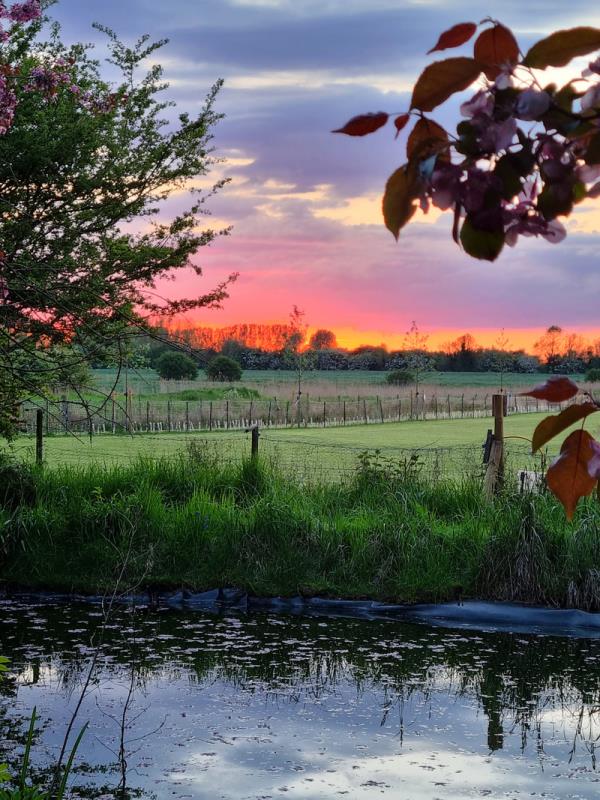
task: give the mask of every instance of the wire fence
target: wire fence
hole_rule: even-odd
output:
[[[153,433],[232,430],[243,430],[258,424],[261,428],[293,428],[332,427],[362,424],[380,424],[393,421],[456,419],[490,417],[492,412],[492,394],[458,395],[418,394],[412,393],[403,396],[312,399],[307,393],[299,401],[271,399],[179,400],[146,400],[129,395],[110,396],[101,402],[33,400],[24,403],[21,408],[20,430],[31,435],[36,428],[36,412],[40,407],[44,412],[45,434],[84,433],[94,435],[125,433]],[[556,413],[567,404],[554,404],[528,397],[507,394],[508,414],[544,412]]]

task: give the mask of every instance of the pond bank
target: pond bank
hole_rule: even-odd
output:
[[[521,495],[509,489],[491,503],[484,500],[478,479],[432,480],[411,463],[394,463],[376,454],[362,456],[355,472],[342,483],[293,483],[273,465],[260,462],[216,463],[205,453],[191,451],[175,460],[138,462],[129,466],[41,469],[21,464],[0,463],[0,585],[94,595],[140,587],[156,592],[182,588],[194,592],[230,585],[253,597],[368,598],[384,603],[407,604],[467,600],[507,601],[596,612],[600,610],[600,507],[594,500],[583,503],[572,525],[566,522],[562,510],[550,495]]]

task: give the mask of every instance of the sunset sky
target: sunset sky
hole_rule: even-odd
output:
[[[431,214],[408,227],[397,244],[381,223],[380,198],[387,175],[404,161],[405,135],[395,141],[391,125],[362,140],[329,133],[358,112],[407,110],[413,81],[431,57],[424,56],[442,30],[457,22],[495,17],[513,28],[523,49],[555,28],[600,24],[599,0],[506,0],[483,3],[450,0],[138,0],[61,0],[52,10],[69,40],[102,41],[90,24],[98,20],[129,40],[142,33],[171,40],[158,56],[171,84],[168,94],[182,110],[196,111],[216,78],[226,79],[216,109],[227,115],[215,131],[217,154],[227,159],[213,175],[231,177],[231,182],[210,204],[214,226],[234,225],[233,233],[197,255],[205,277],[183,277],[164,289],[172,296],[202,293],[234,270],[241,274],[223,310],[203,313],[198,323],[220,325],[242,322],[286,321],[293,303],[304,309],[310,326],[334,328],[342,345],[384,341],[397,346],[414,318],[434,345],[468,329],[483,343],[492,344],[504,326],[511,346],[529,345],[542,328],[552,324],[600,337],[600,200],[584,203],[568,223],[569,236],[560,246],[529,238],[506,250],[495,264],[468,259],[451,241],[449,215]],[[456,118],[457,103],[448,103],[438,115],[450,125]]]

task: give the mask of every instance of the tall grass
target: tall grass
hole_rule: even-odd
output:
[[[193,448],[179,458],[136,462],[126,466],[66,467],[52,470],[4,463],[0,467],[0,528],[2,539],[1,579],[6,583],[25,587],[96,592],[112,587],[125,566],[126,585],[153,588],[180,587],[199,590],[232,585],[259,595],[316,595],[383,598],[400,601],[440,601],[460,596],[514,600],[600,610],[600,508],[592,500],[584,504],[574,523],[568,524],[552,496],[518,495],[509,490],[493,502],[484,501],[480,484],[475,478],[430,482],[412,461],[397,462],[367,455],[358,462],[355,475],[342,483],[294,482],[280,472],[276,464],[248,461],[228,466]]]

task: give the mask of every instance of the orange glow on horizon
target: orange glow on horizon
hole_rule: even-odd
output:
[[[184,320],[167,325],[172,332],[194,329],[198,331],[198,339],[197,346],[209,346],[209,339],[214,339],[213,344],[222,342],[224,338],[238,339],[252,347],[258,347],[271,351],[280,349],[283,331],[288,325],[281,321],[226,325],[194,324]],[[456,329],[430,329],[419,326],[421,333],[427,335],[427,349],[431,351],[442,350],[446,344],[467,333],[472,335],[479,347],[490,348],[497,347],[502,335],[507,342],[505,349],[510,351],[523,350],[532,354],[535,343],[544,332],[545,328],[507,328],[502,331],[498,329],[472,328]],[[406,331],[361,330],[348,327],[313,325],[308,328],[307,341],[316,330],[323,328],[334,331],[339,348],[351,350],[362,345],[385,346],[389,351],[404,349]],[[576,333],[589,343],[600,340],[600,328],[590,329],[564,328],[564,334]],[[248,341],[248,329],[253,329]]]

